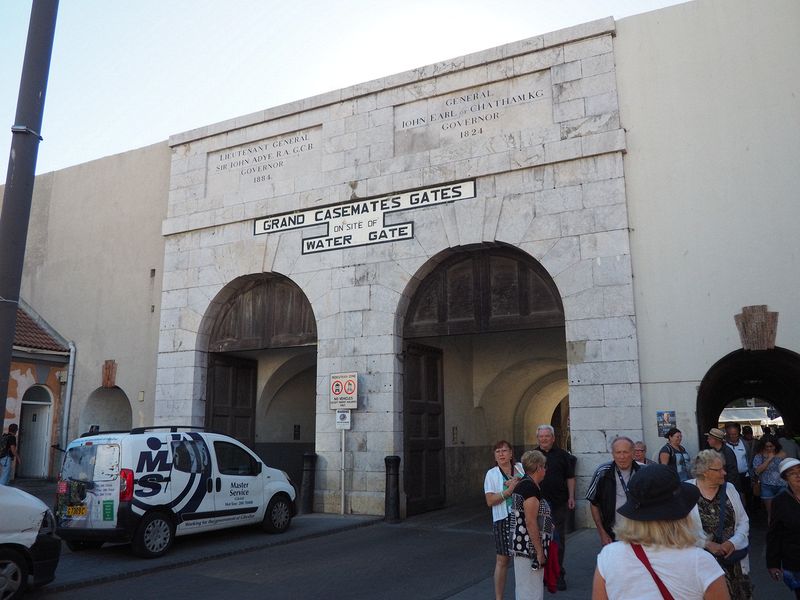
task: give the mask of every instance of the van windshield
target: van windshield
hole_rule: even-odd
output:
[[[61,479],[74,481],[91,482],[116,480],[119,473],[119,446],[115,444],[89,444],[72,447],[68,449],[62,468]]]

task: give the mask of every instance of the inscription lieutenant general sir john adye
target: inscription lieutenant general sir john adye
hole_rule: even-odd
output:
[[[385,214],[439,204],[443,204],[475,197],[475,180],[470,180],[380,197],[353,201],[264,217],[254,220],[254,235],[280,232],[317,225],[328,225],[324,235],[302,239],[302,254],[310,254],[325,251],[414,238],[413,222],[385,225],[384,220]]]

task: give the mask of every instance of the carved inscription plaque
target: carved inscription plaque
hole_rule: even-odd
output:
[[[298,131],[209,153],[207,160],[207,195],[212,195],[248,191],[257,192],[260,187],[268,194],[276,182],[287,181],[304,174],[321,170],[321,128],[315,128]]]
[[[395,112],[395,151],[397,155],[430,150],[439,146],[477,138],[485,138],[530,128],[553,129],[551,76],[548,70],[426,99],[396,107]]]

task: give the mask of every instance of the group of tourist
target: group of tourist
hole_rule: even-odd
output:
[[[674,428],[665,435],[667,442],[653,461],[647,458],[644,443],[618,436],[611,445],[612,460],[597,467],[586,494],[603,549],[598,556],[592,595],[593,599],[675,599],[748,600],[752,598],[749,557],[749,518],[745,508],[754,485],[769,514],[766,557],[771,578],[784,581],[800,600],[800,459],[788,455],[776,437],[770,434],[750,443],[735,424],[725,429],[712,428],[706,435],[709,448],[692,459],[682,444],[681,432]],[[520,462],[515,462],[511,445],[504,440],[495,445],[496,466],[487,473],[484,486],[487,504],[493,508],[497,559],[494,578],[496,599],[503,597],[507,570],[513,559],[517,600],[543,598],[543,589],[566,589],[563,567],[566,516],[575,503],[574,458],[556,446],[553,428],[544,424],[537,429],[538,449],[523,453]]]
[[[484,483],[486,502],[492,508],[496,555],[494,582],[495,598],[499,600],[503,599],[507,570],[513,559],[517,600],[542,598],[545,586],[551,591],[566,590],[565,571],[563,565],[566,542],[566,524],[570,509],[575,509],[575,489],[574,456],[557,446],[553,426],[542,425],[537,428],[537,449],[525,452],[518,463],[514,461],[511,444],[503,439],[493,446],[496,465],[487,472]]]

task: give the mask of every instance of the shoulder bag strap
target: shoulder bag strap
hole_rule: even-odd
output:
[[[717,543],[722,543],[723,539],[723,532],[727,500],[727,491],[726,489],[727,483],[724,482],[718,492],[719,508],[719,520],[716,533]]]
[[[653,569],[642,546],[638,544],[630,544],[635,554],[647,569],[655,582],[664,600],[675,600],[662,581]]]

